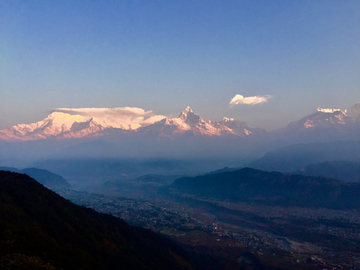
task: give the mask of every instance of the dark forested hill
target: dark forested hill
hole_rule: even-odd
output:
[[[278,172],[267,172],[249,168],[245,168],[233,172],[229,172],[193,177],[186,177],[178,179],[165,192],[182,195],[189,194],[208,199],[225,200],[236,202],[250,202],[269,205],[297,206],[335,208],[360,208],[360,202],[359,196],[360,192],[360,184],[348,184],[335,180],[319,177],[315,177],[296,175],[289,175]]]
[[[222,268],[215,259],[208,257],[199,258],[198,255],[187,253],[175,243],[157,234],[145,229],[129,226],[125,221],[107,214],[101,214],[87,208],[75,205],[46,188],[27,175],[4,171],[0,171],[0,269],[210,269],[218,269]],[[23,268],[15,268],[21,264]]]

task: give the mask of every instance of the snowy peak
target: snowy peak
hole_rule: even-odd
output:
[[[250,131],[249,127],[246,122],[242,122],[234,119],[235,118],[230,118],[224,117],[219,123],[227,127],[233,131],[235,135],[241,136],[248,135],[252,134],[252,131]]]
[[[298,130],[316,128],[324,128],[335,127],[339,129],[342,126],[351,125],[355,122],[354,118],[347,115],[346,110],[336,109],[324,109],[319,107],[316,112],[310,115],[304,117],[298,121],[290,123],[286,128],[292,130]]]
[[[185,130],[190,130],[195,134],[201,135],[214,136],[214,135],[218,136],[224,133],[228,133],[233,134],[233,132],[225,126],[220,125],[218,122],[214,122],[206,119],[201,118],[199,115],[195,114],[189,106],[180,114],[180,115],[177,121],[181,121],[186,125],[182,125],[183,129],[185,126]],[[180,129],[179,132],[183,132]]]
[[[73,115],[61,112],[53,112],[44,119],[35,123],[27,124],[19,124],[0,131],[0,139],[16,141],[22,141],[43,139],[52,138],[71,138],[73,137],[78,138],[102,130],[109,126],[102,122],[93,118],[87,121],[80,115]]]
[[[193,112],[190,107],[187,107],[179,116],[178,118],[167,118],[160,121],[154,124],[140,129],[143,133],[149,132],[155,135],[157,134],[162,137],[168,137],[175,136],[183,134],[191,134],[199,136],[218,136],[229,135],[246,136],[252,134],[245,122],[239,122],[234,119],[230,118],[225,118],[219,122],[206,119],[202,118],[198,115]]]
[[[191,108],[189,106],[184,110],[182,111],[178,118],[188,124],[193,125],[194,125],[201,119],[200,116],[199,116],[193,112]]]
[[[49,116],[42,120],[35,123],[27,124],[19,124],[6,129],[0,130],[0,139],[11,140],[17,141],[18,140],[23,140],[21,141],[30,140],[45,139],[50,137],[54,137],[64,133],[70,131],[74,123],[80,123],[86,121],[83,117],[79,115],[72,115],[60,112],[52,112]]]
[[[187,106],[182,112],[179,117],[181,117],[181,115],[187,115],[189,113],[193,113],[192,109],[188,106]]]
[[[60,112],[53,112],[46,118],[42,121],[38,122],[39,123],[43,122],[48,128],[49,132],[54,131],[58,133],[64,132],[70,130],[72,125],[76,122],[85,122],[85,119],[80,115],[72,115]]]
[[[204,122],[205,120],[201,118],[201,117],[193,112],[189,106],[179,115],[181,116],[177,117],[192,128],[194,127],[201,122]]]

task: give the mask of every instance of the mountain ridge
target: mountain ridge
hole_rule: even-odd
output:
[[[295,206],[304,207],[320,207],[332,209],[360,209],[360,201],[357,196],[360,191],[360,185],[344,183],[337,180],[320,177],[284,174],[280,172],[273,171],[269,172],[248,168],[242,168],[242,169],[198,176],[194,177],[185,177],[178,179],[170,186],[162,191],[173,196],[193,196],[207,200],[216,200],[240,203],[245,202],[263,205]]]
[[[191,133],[195,135],[208,136],[219,136],[229,134],[239,136],[249,136],[252,132],[245,122],[241,122],[231,118],[225,118],[219,122],[205,119],[194,113],[189,106],[180,113],[178,118],[165,118],[159,121],[144,126],[127,124],[121,124],[105,119],[100,119],[93,117],[87,120],[82,115],[73,115],[61,112],[54,112],[44,119],[35,123],[27,124],[20,124],[0,130],[0,140],[9,141],[20,141],[49,139],[53,138],[58,139],[80,138],[89,136],[94,137],[100,137],[106,135],[106,130],[113,130],[119,132],[133,132],[142,134],[155,133],[161,137],[171,136]],[[254,129],[257,133],[259,129]]]
[[[245,122],[225,117],[219,121],[212,121],[199,116],[189,107],[185,108],[177,118],[163,118],[154,122],[142,120],[141,124],[131,124],[130,120],[123,122],[114,118],[109,119],[88,116],[72,115],[61,112],[54,112],[41,121],[29,124],[19,124],[0,131],[0,142],[38,141],[45,140],[69,141],[73,139],[87,139],[91,140],[101,138],[115,142],[122,143],[126,141],[131,142],[148,141],[154,140],[153,145],[162,140],[181,141],[183,137],[185,142],[189,138],[216,138],[224,139],[222,143],[229,144],[225,141],[232,137],[234,143],[239,142],[243,145],[247,144],[251,147],[256,147],[269,143],[279,147],[297,143],[326,142],[338,140],[352,140],[360,135],[360,107],[359,103],[351,107],[348,115],[346,110],[318,108],[315,112],[289,124],[282,128],[269,132],[259,128],[250,128]]]
[[[345,160],[338,161],[330,161],[308,165],[293,173],[310,176],[319,176],[336,179],[344,182],[355,183],[360,183],[360,162],[349,161]]]

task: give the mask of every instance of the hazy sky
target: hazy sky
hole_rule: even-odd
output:
[[[141,1],[64,1],[21,1],[5,0],[0,2],[0,129],[19,123],[28,123],[42,120],[53,108],[87,108],[138,107],[159,115],[176,116],[189,105],[194,112],[207,119],[219,120],[226,116],[245,121],[252,127],[262,127],[270,130],[287,124],[315,111],[317,107],[346,109],[360,101],[360,1],[313,1],[300,0],[288,1],[210,1]],[[257,102],[262,98],[268,102]]]

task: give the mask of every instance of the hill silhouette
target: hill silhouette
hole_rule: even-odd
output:
[[[46,187],[51,189],[56,188],[70,188],[71,186],[63,177],[57,174],[51,172],[47,170],[34,168],[27,168],[20,170],[16,168],[8,167],[0,167],[0,170],[8,171],[26,174],[33,178],[37,181],[42,184]]]
[[[188,253],[175,243],[159,235],[148,230],[128,225],[125,221],[107,214],[102,214],[90,209],[76,205],[61,197],[52,191],[46,188],[27,175],[0,170],[0,269],[7,269],[218,269],[223,268],[235,269],[222,264],[215,258]],[[15,268],[21,264],[23,268]]]
[[[297,206],[308,207],[321,207],[339,209],[347,209],[360,208],[360,200],[358,196],[360,193],[360,185],[346,183],[336,180],[319,177],[315,177],[298,175],[289,175],[278,172],[267,172],[249,168],[245,168],[232,172],[228,172],[192,177],[186,177],[178,179],[167,190],[167,192],[181,195],[190,194],[203,198],[236,202],[249,202],[268,205]]]

